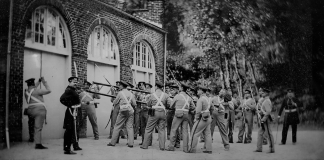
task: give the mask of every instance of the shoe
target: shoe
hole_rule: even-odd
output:
[[[36,144],[35,147],[35,149],[49,149],[41,144]]]
[[[176,148],[180,148],[180,144],[176,144],[175,146]]]
[[[112,139],[112,136],[108,136],[107,140],[108,139]]]
[[[143,149],[147,149],[149,148],[145,148],[142,146],[139,148]]]
[[[81,149],[78,145],[78,147],[76,147],[75,146],[74,151],[82,150],[82,147]]]
[[[148,146],[152,146],[152,142],[151,144]]]
[[[251,141],[248,141],[244,143],[248,144],[246,143],[251,143]]]
[[[110,143],[108,143],[107,146],[116,146]]]
[[[223,149],[226,151],[230,151],[228,150],[231,148],[227,147]]]
[[[203,151],[203,153],[213,154],[212,153],[212,151]]]
[[[99,140],[99,137],[95,137],[94,140]]]
[[[35,139],[31,138],[27,141],[30,142],[34,142],[34,140]]]
[[[272,150],[268,152],[266,153],[274,153],[276,152]]]
[[[162,151],[166,150],[164,148],[160,148],[161,152]]]
[[[238,141],[235,143],[242,143],[242,141]]]
[[[203,140],[198,141],[201,143],[206,142]]]
[[[138,144],[140,145],[144,144],[142,143]]]
[[[128,145],[129,148],[133,148],[133,145]]]
[[[285,143],[281,143],[278,145],[285,145]]]
[[[253,152],[263,152],[260,150],[256,150]]]
[[[126,139],[126,137],[124,136],[119,137],[122,139]]]
[[[175,149],[173,148],[168,148],[164,150],[168,151],[175,151]]]
[[[233,141],[229,141],[229,143],[233,143]]]
[[[77,154],[75,152],[71,151],[64,151],[64,154],[71,154],[69,155]]]

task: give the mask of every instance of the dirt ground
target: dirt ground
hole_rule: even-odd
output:
[[[169,160],[173,159],[180,160],[207,160],[211,159],[232,160],[236,159],[247,160],[277,160],[308,160],[312,159],[317,160],[324,159],[324,130],[316,130],[302,129],[297,132],[297,144],[293,145],[291,141],[291,131],[288,132],[287,144],[283,146],[279,145],[281,138],[281,127],[280,125],[277,140],[275,146],[276,153],[268,154],[267,152],[270,146],[263,146],[263,153],[255,153],[253,152],[256,148],[257,131],[255,129],[252,134],[253,140],[251,144],[239,144],[235,143],[230,145],[230,151],[224,151],[220,136],[218,131],[215,131],[213,145],[213,154],[208,154],[202,153],[201,148],[203,147],[203,143],[199,143],[197,149],[197,153],[184,153],[181,148],[177,149],[173,152],[167,151],[160,151],[158,147],[157,134],[154,134],[154,139],[153,146],[146,150],[141,149],[139,145],[141,137],[135,141],[134,148],[128,148],[124,139],[114,147],[108,147],[107,143],[111,141],[104,136],[100,137],[100,140],[94,140],[91,137],[80,140],[80,146],[84,149],[81,151],[77,151],[77,155],[63,155],[63,139],[56,139],[44,140],[43,144],[50,148],[47,150],[34,150],[34,143],[21,142],[23,143],[10,144],[12,145],[10,150],[6,149],[0,150],[0,160],[83,160],[162,160]],[[234,142],[238,141],[237,140],[238,129],[236,128],[234,135]],[[274,127],[273,131],[274,139],[276,136],[276,128]],[[170,144],[167,140],[166,145]]]

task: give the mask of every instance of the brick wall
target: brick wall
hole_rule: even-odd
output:
[[[104,4],[98,1],[82,0],[75,1],[57,0],[15,0],[14,8],[12,46],[12,50],[10,86],[9,112],[10,124],[10,141],[21,141],[22,137],[22,129],[23,81],[23,74],[24,44],[25,28],[27,20],[31,17],[32,12],[38,7],[42,5],[50,6],[58,11],[64,18],[70,32],[72,47],[72,61],[76,61],[78,68],[78,74],[82,81],[87,77],[87,45],[88,37],[94,27],[99,24],[108,26],[115,35],[119,45],[120,55],[120,79],[131,82],[132,76],[129,65],[131,65],[131,58],[133,49],[131,47],[134,40],[139,35],[145,35],[147,41],[149,42],[153,49],[157,73],[163,81],[164,43],[164,34],[162,30],[157,29],[110,6]],[[4,84],[2,76],[6,75],[0,72],[0,86],[0,104],[4,104]],[[4,131],[3,116],[0,117],[0,140],[4,143]],[[4,105],[0,105],[0,113],[2,114],[4,110]],[[0,9],[9,8],[2,5]],[[71,65],[72,71],[71,71],[74,76],[74,69]],[[3,47],[0,47],[1,53],[3,53]]]
[[[138,16],[144,19],[155,22],[155,23],[162,24],[160,16],[162,15],[163,11],[163,7],[164,3],[163,0],[148,0],[147,5],[148,12],[137,12],[133,14],[136,16]]]

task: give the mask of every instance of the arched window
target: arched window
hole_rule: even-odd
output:
[[[69,38],[67,28],[62,17],[59,13],[52,9],[48,7],[38,7],[33,13],[30,20],[28,22],[26,28],[25,46],[28,48],[40,49],[46,51],[51,52],[68,55],[70,53]]]
[[[147,82],[153,85],[154,87],[155,81],[155,74],[154,59],[152,51],[150,46],[147,42],[143,41],[141,41],[136,43],[134,48],[133,51],[133,56],[132,61],[133,59],[133,64],[132,68],[134,75],[137,78],[133,80],[137,81],[135,82],[143,81]]]
[[[118,65],[118,58],[119,53],[118,46],[117,42],[113,34],[110,30],[103,26],[97,26],[93,31],[89,37],[87,49],[88,57],[89,60],[105,63],[108,63],[114,65]]]

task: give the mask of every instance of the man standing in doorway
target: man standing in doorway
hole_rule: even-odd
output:
[[[81,100],[81,108],[86,111],[86,115],[83,117],[81,118],[85,119],[88,117],[92,126],[93,132],[96,141],[97,140],[99,139],[99,135],[97,122],[96,111],[95,109],[97,104],[94,99],[100,99],[100,96],[97,94],[89,93],[85,91],[84,91],[80,93],[79,96]],[[98,86],[94,88],[90,88],[92,84],[89,82],[87,81],[83,84],[85,85],[85,89],[87,89],[94,92],[98,92],[99,91],[99,87]]]
[[[36,146],[35,144],[35,149],[47,149],[47,147],[43,146],[41,142],[42,139],[41,134],[44,122],[44,120],[46,124],[46,106],[44,102],[43,95],[45,95],[51,93],[49,86],[43,77],[39,78],[39,82],[42,82],[45,87],[45,89],[38,89],[35,85],[34,78],[29,79],[25,81],[27,83],[28,89],[25,90],[25,96],[28,106],[27,114],[33,118],[34,120],[34,132],[35,134],[33,138],[33,139],[35,139]]]

